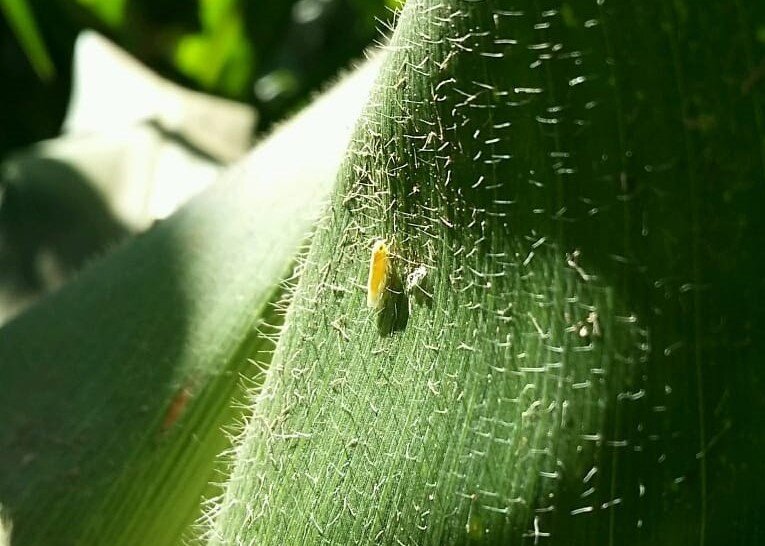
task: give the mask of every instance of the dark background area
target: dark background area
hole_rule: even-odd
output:
[[[200,0],[193,2],[181,0],[6,0],[0,21],[0,67],[2,78],[0,91],[0,158],[9,151],[58,134],[67,106],[71,81],[73,46],[78,33],[90,27],[107,36],[161,75],[190,88],[248,103],[257,108],[259,116],[256,132],[261,133],[308,101],[309,95],[354,59],[359,57],[367,46],[379,37],[381,25],[392,18],[392,9],[400,4],[398,0]],[[44,48],[40,55],[30,54],[23,46],[9,16],[8,5],[24,5]],[[49,62],[51,69],[47,75],[32,67],[42,54]]]
[[[115,135],[60,135],[72,91],[75,43],[82,30],[92,29],[108,38],[158,75],[182,87],[250,105],[256,110],[253,141],[302,107],[376,41],[380,41],[402,1],[397,0],[0,0],[0,217],[0,325],[42,295],[57,288],[91,258],[106,253],[127,235],[141,231],[119,216],[118,197],[127,185],[146,195],[185,194],[190,175],[201,158],[207,162],[196,173],[221,168],[226,161],[208,156],[175,127],[167,130],[156,120],[134,125],[132,132]],[[116,115],[131,95],[115,93],[112,97],[95,96],[102,113],[114,107]],[[216,137],[237,151],[237,158],[249,144],[246,139]],[[112,77],[91,66],[82,78]],[[171,170],[158,166],[169,160],[178,161]],[[30,145],[62,136],[47,146]],[[155,143],[147,148],[147,138]]]

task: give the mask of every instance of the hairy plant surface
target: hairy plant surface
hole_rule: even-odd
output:
[[[410,0],[401,15],[388,58],[341,172],[339,188],[315,238],[267,379],[238,448],[234,472],[215,510],[210,544],[719,544],[732,535],[740,545],[761,543],[763,437],[755,422],[763,410],[760,338],[762,281],[757,271],[763,197],[762,85],[753,68],[763,49],[752,38],[763,9],[730,2],[511,1]],[[385,238],[393,252],[386,297],[379,311],[365,306],[365,283],[373,239]]]

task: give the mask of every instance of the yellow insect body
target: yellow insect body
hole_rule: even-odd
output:
[[[380,309],[383,305],[385,294],[389,281],[391,262],[391,256],[386,241],[379,240],[374,243],[371,255],[367,288],[367,306],[376,309]]]

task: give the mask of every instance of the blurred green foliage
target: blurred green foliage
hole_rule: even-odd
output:
[[[192,78],[205,88],[221,91],[225,94],[236,96],[243,93],[251,79],[253,66],[253,49],[246,36],[242,17],[237,0],[207,1],[198,2],[201,31],[184,35],[179,39],[175,53],[175,63],[180,71]]]
[[[43,80],[48,80],[53,77],[54,73],[53,65],[38,28],[25,0],[0,0],[0,8],[4,14],[37,75]]]
[[[56,135],[65,111],[69,92],[73,46],[77,33],[84,28],[93,28],[105,34],[162,75],[189,87],[252,104],[259,110],[261,132],[305,103],[308,96],[381,36],[379,29],[390,21],[401,0],[196,0],[0,0],[3,16],[0,21],[0,58],[6,83],[0,90],[0,100],[5,107],[0,110],[0,155],[13,148]]]
[[[111,0],[107,1],[101,0],[77,0],[78,3],[89,9],[101,19],[106,24],[110,26],[117,27],[123,22],[125,10],[126,0]]]

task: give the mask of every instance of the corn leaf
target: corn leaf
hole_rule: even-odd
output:
[[[0,499],[13,523],[13,544],[179,544],[200,512],[201,497],[211,482],[221,480],[218,455],[229,443],[221,427],[232,427],[242,415],[241,375],[257,381],[259,368],[252,361],[267,362],[276,320],[273,303],[280,298],[281,287],[325,202],[377,65],[374,60],[274,134],[216,184],[168,218],[85,269],[76,280],[0,329]]]
[[[761,321],[764,285],[759,271],[763,197],[762,83],[754,67],[764,51],[754,41],[754,28],[763,21],[763,7],[738,2],[514,1],[409,0],[404,8],[382,72],[356,134],[328,212],[314,240],[285,327],[251,420],[237,448],[236,467],[214,512],[209,544],[419,544],[673,544],[762,544],[763,436],[758,421],[764,413]],[[375,270],[387,293],[374,309],[365,304],[371,247],[381,237],[390,249],[387,277]]]

